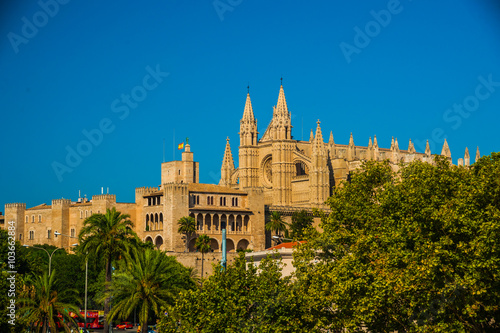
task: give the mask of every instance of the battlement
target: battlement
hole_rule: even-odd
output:
[[[112,194],[103,194],[99,195],[93,195],[92,197],[92,201],[111,201],[116,202],[116,195]]]
[[[145,194],[149,193],[156,192],[159,190],[157,187],[140,187],[135,189],[136,194]]]
[[[69,206],[71,204],[71,200],[70,199],[66,199],[62,198],[60,199],[56,199],[52,200],[52,206],[56,205],[60,205],[64,206],[65,205]]]
[[[19,208],[26,209],[26,203],[7,203],[6,205],[5,203],[5,208]]]

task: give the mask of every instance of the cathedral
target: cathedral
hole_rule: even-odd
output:
[[[332,193],[334,187],[349,179],[351,172],[360,167],[363,161],[372,160],[389,160],[393,169],[397,170],[400,163],[407,163],[417,160],[433,163],[428,141],[424,153],[417,153],[411,140],[406,150],[400,149],[397,138],[392,140],[390,148],[379,148],[376,136],[369,138],[367,146],[356,146],[351,133],[348,145],[336,144],[330,131],[328,142],[324,140],[319,119],[315,133],[311,130],[309,141],[295,140],[292,135],[291,113],[288,108],[283,87],[281,84],[276,106],[273,106],[273,117],[260,139],[249,93],[247,95],[239,130],[240,142],[238,153],[239,167],[235,167],[228,138],[222,163],[220,185],[246,191],[253,188],[263,188],[264,201],[269,210],[277,210],[287,215],[299,209],[326,208],[324,202]],[[451,160],[451,154],[446,138],[440,154]],[[464,157],[458,160],[459,165],[470,166],[470,156],[467,148]],[[479,159],[479,149],[476,154],[476,159]]]

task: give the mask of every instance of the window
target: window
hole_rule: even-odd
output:
[[[200,198],[198,194],[197,199],[197,204],[199,204],[199,200]]]
[[[51,230],[47,230],[47,238],[50,239],[51,237]]]
[[[85,218],[89,217],[88,216],[88,212],[86,209],[85,214]]]
[[[35,221],[35,217],[36,216],[32,215],[32,223],[36,222]]]
[[[80,219],[84,218],[83,217],[83,211],[80,211]]]
[[[42,222],[42,216],[40,215],[38,215],[38,221],[39,223]]]
[[[21,232],[19,235],[19,240],[22,240],[23,239],[22,234]]]
[[[72,228],[70,233],[71,237],[75,237],[75,230],[76,229]]]
[[[29,240],[33,240],[34,238],[34,231],[29,231]]]
[[[25,218],[25,222],[28,223],[29,221],[29,216],[26,216]]]

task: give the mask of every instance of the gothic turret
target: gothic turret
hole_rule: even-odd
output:
[[[257,122],[254,116],[253,110],[249,92],[247,96],[243,114],[243,116],[240,122],[240,146],[256,145],[257,143],[258,132],[257,131]]]
[[[273,129],[272,138],[275,140],[291,140],[291,128],[292,130],[291,121],[291,115],[288,109],[284,92],[282,84],[280,88],[277,105],[273,107],[273,116],[272,123]]]
[[[317,122],[316,134],[312,143],[312,151],[311,162],[310,179],[311,199],[311,203],[317,205],[323,204],[329,196],[329,182],[330,178],[328,164],[328,152],[323,141],[322,133],[319,119]]]
[[[445,137],[441,155],[447,157],[449,159],[451,159],[451,152],[446,139]]]
[[[346,153],[346,159],[349,161],[351,161],[355,159],[355,146],[354,144],[352,132],[351,131],[349,142]]]
[[[408,153],[413,154],[417,153],[416,152],[416,150],[415,150],[413,142],[412,142],[410,138],[408,148]]]
[[[332,159],[337,157],[336,150],[336,148],[334,140],[332,131],[330,131],[329,141],[328,141],[330,157]]]
[[[229,142],[229,137],[225,140],[227,141],[224,154],[221,170],[221,179],[219,185],[227,186],[229,187],[233,185],[231,181],[232,174],[234,173],[235,169],[234,162]]]
[[[258,156],[257,147],[258,138],[257,125],[257,121],[254,116],[253,110],[249,93],[247,93],[243,116],[240,122],[240,128],[239,167],[239,186],[241,190],[247,187],[256,187],[258,181],[257,154]]]
[[[374,135],[373,150],[373,160],[376,160],[376,162],[379,158],[379,148],[377,139],[376,135]]]
[[[373,138],[369,137],[368,147],[367,148],[366,159],[368,160],[372,160],[373,158],[373,146],[372,139]]]
[[[476,162],[480,159],[480,154],[479,147],[477,147],[475,159],[475,163]]]
[[[426,157],[430,157],[431,156],[431,152],[430,147],[428,139],[426,143],[425,153]]]
[[[466,166],[470,166],[470,157],[469,152],[467,147],[466,147],[464,155],[464,165]]]

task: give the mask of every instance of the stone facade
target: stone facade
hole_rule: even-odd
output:
[[[178,233],[178,220],[184,216],[193,216],[197,222],[197,235],[206,234],[210,236],[214,252],[220,252],[222,236],[221,229],[227,227],[227,250],[234,253],[238,249],[250,249],[261,250],[265,249],[265,210],[262,189],[255,188],[244,191],[223,186],[199,183],[199,163],[194,161],[192,152],[188,143],[182,155],[182,161],[173,161],[161,164],[161,175],[162,185],[158,187],[143,187],[135,189],[135,203],[121,203],[116,201],[116,196],[111,194],[94,195],[91,200],[81,198],[74,202],[68,199],[54,199],[51,205],[44,204],[29,208],[23,203],[10,203],[5,206],[5,221],[16,221],[16,237],[23,245],[48,244],[69,249],[78,240],[70,238],[77,237],[85,219],[94,213],[105,213],[108,208],[114,207],[123,214],[128,214],[138,235],[142,240],[152,242],[157,248],[175,253],[183,252],[185,248],[183,236]],[[195,237],[189,243],[189,251],[195,251],[194,247]],[[55,231],[69,237],[55,236]]]
[[[239,165],[235,167],[228,138],[226,145],[221,171],[221,179],[219,184],[244,191],[261,188],[264,195],[264,203],[269,210],[279,211],[286,215],[295,210],[303,208],[309,210],[313,207],[327,209],[323,203],[333,192],[334,187],[349,179],[351,173],[360,167],[364,160],[388,160],[394,170],[398,170],[400,162],[407,163],[417,160],[433,163],[434,158],[430,150],[428,141],[425,153],[417,153],[411,140],[406,150],[400,149],[397,138],[392,140],[390,148],[379,148],[376,136],[369,138],[367,146],[356,146],[351,132],[348,145],[336,144],[331,131],[328,142],[324,141],[319,119],[315,133],[311,130],[309,141],[295,140],[292,135],[291,115],[286,102],[283,86],[281,84],[277,104],[273,109],[273,117],[260,139],[249,93],[247,95],[242,118],[240,122],[240,143],[238,151]],[[451,154],[446,138],[440,154],[451,160]],[[465,156],[458,163],[467,167],[470,163],[469,153],[466,148]],[[476,160],[479,155],[479,149],[476,154]]]

